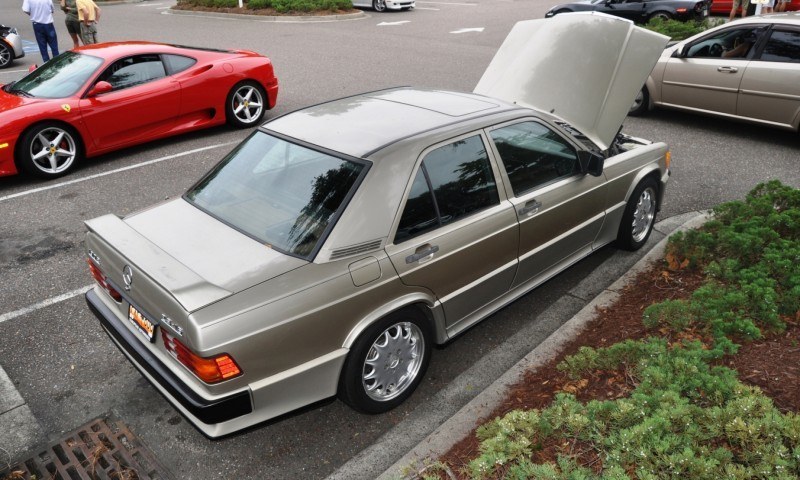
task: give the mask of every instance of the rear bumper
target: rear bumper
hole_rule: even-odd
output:
[[[219,398],[207,399],[200,396],[183,383],[171,370],[152,354],[132,332],[121,324],[114,313],[103,302],[93,289],[86,292],[86,302],[112,340],[140,372],[150,380],[167,399],[184,413],[203,423],[208,425],[221,423],[250,414],[253,410],[250,391],[243,391]],[[206,429],[200,428],[207,434],[211,433]]]

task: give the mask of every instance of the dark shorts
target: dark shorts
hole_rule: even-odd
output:
[[[65,23],[68,33],[80,35],[80,20],[75,20],[67,19],[66,18]]]

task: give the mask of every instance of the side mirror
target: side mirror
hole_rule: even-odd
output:
[[[597,177],[601,176],[603,171],[604,163],[605,158],[600,154],[589,151],[578,151],[578,159],[582,173],[591,175]]]
[[[673,52],[672,57],[679,58],[685,57],[684,56],[684,45],[679,45]]]
[[[38,68],[38,65],[36,64],[31,64],[33,65],[29,66],[28,71],[29,73],[32,72]]]
[[[113,86],[109,83],[105,81],[98,81],[94,86],[87,94],[86,96],[90,98],[109,92],[113,90]]]

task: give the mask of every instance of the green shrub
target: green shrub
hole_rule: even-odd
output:
[[[690,21],[666,20],[659,18],[652,18],[644,27],[672,38],[672,40],[677,41],[683,40],[712,27],[716,26],[719,22],[715,19],[706,19],[702,21]]]
[[[653,337],[638,341],[629,340],[601,349],[584,347],[557,366],[574,379],[602,373],[627,380],[632,389],[628,397],[615,400],[579,402],[574,396],[562,393],[544,410],[514,411],[477,429],[480,453],[465,469],[472,478],[529,478],[558,480],[609,479],[795,479],[800,478],[800,415],[781,413],[759,389],[738,382],[736,371],[718,365],[723,356],[737,353],[738,342],[759,338],[764,330],[782,331],[785,319],[800,315],[800,191],[775,181],[758,185],[743,201],[725,203],[714,209],[715,217],[700,230],[673,235],[668,245],[667,258],[670,268],[701,269],[708,280],[686,300],[670,300],[649,306],[642,315],[645,326],[669,333],[668,338]],[[532,453],[545,448],[556,449],[557,462],[540,465],[531,462]],[[577,462],[586,460],[572,450],[575,446],[594,452],[599,473]]]

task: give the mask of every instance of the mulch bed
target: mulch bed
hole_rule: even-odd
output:
[[[648,271],[643,272],[625,289],[613,306],[599,310],[596,318],[549,363],[525,374],[524,379],[510,389],[507,399],[480,423],[503,415],[515,409],[543,409],[551,403],[557,393],[564,392],[572,393],[581,401],[614,399],[627,396],[634,387],[625,375],[599,374],[575,382],[555,367],[568,355],[576,353],[580,346],[605,347],[627,339],[642,339],[650,334],[642,323],[642,313],[649,305],[668,299],[686,299],[703,282],[702,273],[687,270],[669,271],[658,263]],[[736,355],[725,360],[724,364],[738,371],[740,380],[745,383],[758,386],[772,399],[782,412],[800,412],[800,317],[789,321],[785,332],[781,334],[766,334],[762,340],[744,344]],[[450,474],[460,476],[463,469],[478,453],[478,442],[473,431],[439,459],[450,467]],[[543,445],[531,459],[537,463],[555,463],[557,454],[569,452],[579,456],[582,464],[601,466],[594,452],[577,444]],[[441,478],[453,478],[449,474]]]

